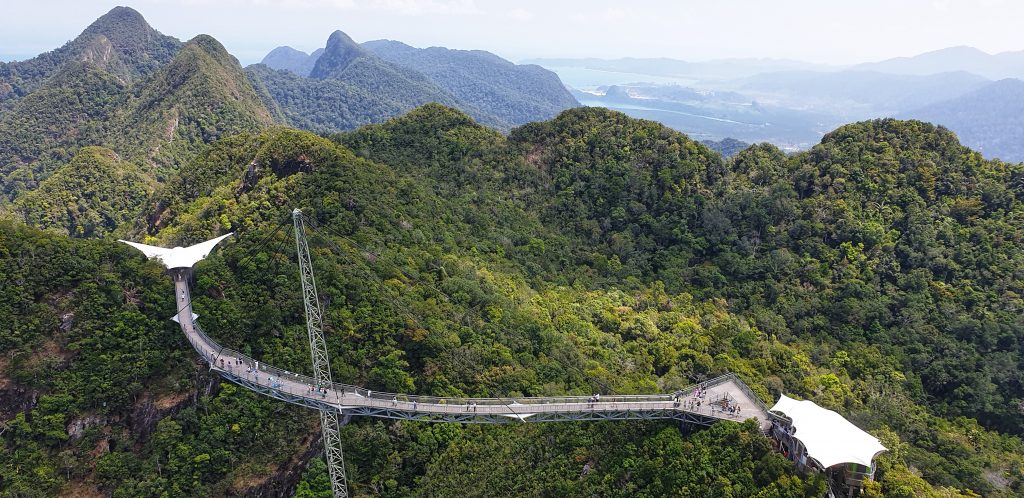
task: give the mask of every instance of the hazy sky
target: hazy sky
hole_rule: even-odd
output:
[[[78,34],[87,24],[119,3],[139,10],[157,30],[184,40],[202,32],[216,37],[244,64],[258,62],[266,52],[281,44],[307,51],[323,46],[330,32],[340,28],[359,42],[386,37],[422,47],[435,45],[489,50],[512,60],[534,57],[668,57],[692,60],[732,57],[771,57],[846,64],[915,54],[948,46],[971,45],[991,53],[1024,49],[1020,28],[1024,13],[1023,0],[535,0],[506,1],[490,0],[142,0],[114,2],[86,0],[3,0],[0,22],[0,59],[23,58],[57,47]]]

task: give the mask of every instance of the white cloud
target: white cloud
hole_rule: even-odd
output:
[[[456,15],[472,15],[484,13],[477,4],[475,0],[360,0],[355,2],[357,9],[373,10],[402,15],[418,15],[433,14]]]
[[[535,16],[534,12],[521,8],[513,8],[507,12],[508,17],[518,21],[527,21],[532,20]]]
[[[400,40],[415,46],[440,46],[489,50],[513,59],[543,56],[660,57],[701,60],[725,57],[782,57],[834,63],[854,63],[919,53],[954,45],[971,45],[991,53],[1024,49],[1018,24],[1024,16],[1024,0],[830,0],[633,0],[403,0],[89,0],[7,0],[0,18],[0,43],[6,54],[33,54],[56,48],[79,33],[89,22],[116,5],[126,3],[142,13],[156,29],[185,40],[204,32],[217,38],[245,62],[253,62],[275,46],[286,44],[308,51],[321,47],[329,33],[340,28],[358,41],[385,38]]]

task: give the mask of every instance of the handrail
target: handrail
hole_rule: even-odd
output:
[[[525,406],[543,404],[584,404],[590,402],[591,396],[510,397],[444,397],[375,391],[359,386],[334,382],[327,390],[334,395],[332,401],[337,400],[338,394],[359,396],[371,400],[390,402],[396,401],[426,405],[521,405]],[[316,386],[316,381],[312,377],[283,369],[261,362],[250,356],[233,349],[222,346],[207,335],[195,320],[191,321],[192,328],[204,343],[192,345],[204,358],[208,358],[212,367],[243,377],[243,370],[251,368],[278,380],[284,379],[307,386]],[[672,402],[676,396],[684,397],[699,387],[712,388],[735,378],[734,374],[728,373],[712,379],[690,385],[667,394],[639,395],[602,395],[599,400],[602,406],[612,403]],[[273,381],[259,382],[259,373],[244,372],[259,384],[273,385]],[[217,364],[223,360],[223,366]],[[306,396],[315,399],[317,396]],[[309,393],[293,393],[299,395]]]
[[[341,410],[364,408],[383,409],[432,414],[453,414],[468,412],[491,416],[503,416],[525,419],[539,413],[551,413],[593,411],[616,411],[709,414],[715,418],[734,418],[738,415],[716,415],[710,401],[730,395],[719,392],[702,407],[682,406],[683,400],[698,390],[709,390],[728,382],[733,381],[761,412],[767,414],[763,404],[736,375],[730,372],[664,394],[602,395],[596,401],[593,396],[504,397],[444,397],[375,391],[363,387],[335,382],[328,386],[317,385],[314,378],[267,364],[239,351],[223,346],[206,334],[193,317],[191,306],[187,305],[179,310],[178,321],[193,347],[210,366],[211,370],[217,370],[236,380],[315,403],[327,403]],[[184,282],[178,282],[183,285],[182,300],[187,303],[188,288]]]
[[[747,384],[734,373],[730,372],[728,375],[738,382],[734,382],[747,396],[753,402],[766,413],[769,411],[765,403],[761,400],[759,396],[751,390]]]

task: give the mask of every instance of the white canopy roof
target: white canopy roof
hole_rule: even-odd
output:
[[[806,400],[800,401],[782,395],[771,411],[781,412],[792,420],[795,430],[794,437],[802,442],[807,450],[808,456],[818,461],[824,468],[843,463],[854,463],[871,467],[874,456],[886,449],[878,439],[857,427],[836,412],[821,407],[811,401]]]
[[[182,268],[191,268],[199,261],[205,258],[220,241],[233,234],[229,233],[214,239],[187,247],[164,248],[153,246],[122,240],[119,241],[141,250],[148,258],[156,258],[162,262],[167,269]]]

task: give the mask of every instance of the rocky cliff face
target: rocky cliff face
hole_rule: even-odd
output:
[[[173,417],[185,409],[194,406],[201,397],[217,396],[223,381],[218,375],[210,373],[197,361],[193,389],[186,392],[157,395],[148,392],[141,396],[128,413],[90,413],[81,415],[68,421],[66,427],[69,442],[74,443],[82,439],[94,428],[101,436],[93,452],[96,459],[119,448],[114,436],[123,426],[133,435],[132,447],[141,449],[154,433],[159,422],[168,417]],[[233,483],[230,490],[232,494],[262,498],[283,498],[292,496],[310,460],[321,454],[323,450],[317,426],[298,431],[300,451],[284,463],[263,475],[252,477]],[[0,435],[9,428],[7,424],[19,414],[31,419],[32,409],[37,406],[42,393],[34,389],[20,385],[5,373],[6,361],[0,360]],[[64,496],[102,495],[95,486],[94,468],[79,479],[70,483],[63,491]]]
[[[243,495],[259,498],[289,498],[293,496],[296,488],[310,460],[322,454],[323,450],[322,440],[318,430],[302,435],[301,446],[303,450],[285,464],[266,476],[265,480],[243,490]]]

